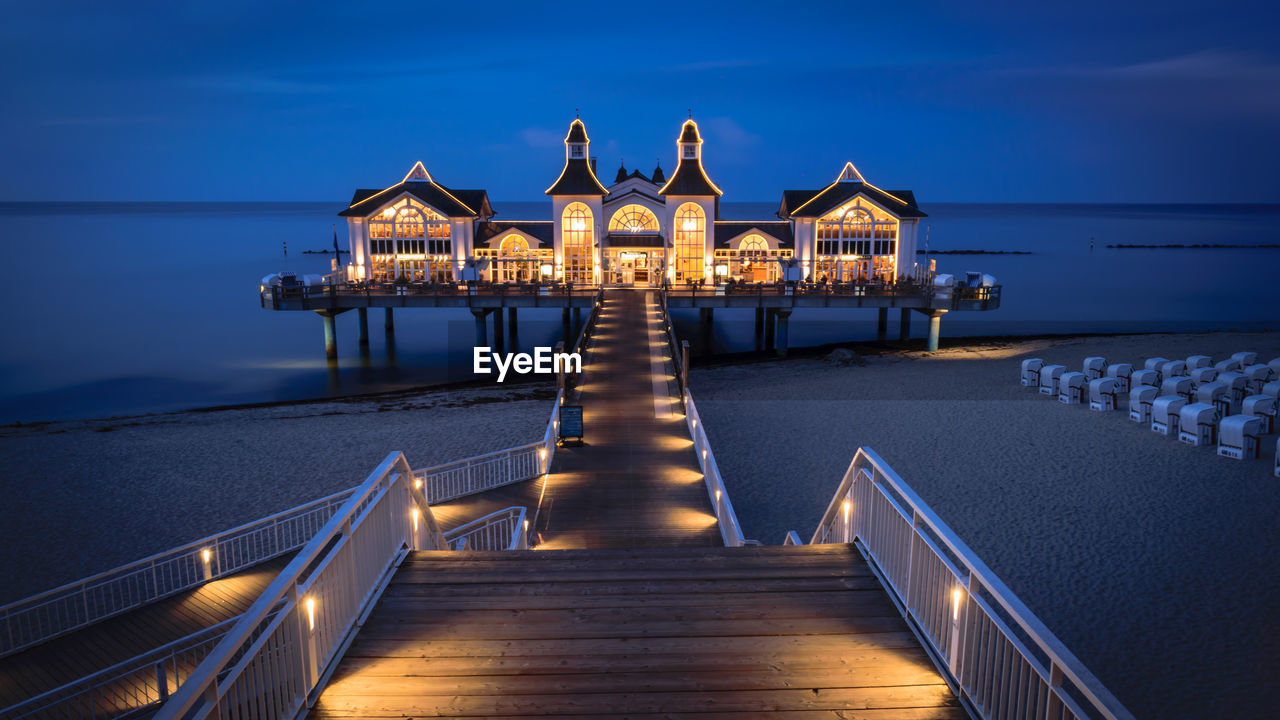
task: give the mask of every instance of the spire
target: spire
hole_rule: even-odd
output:
[[[545,193],[549,195],[607,195],[608,191],[599,181],[594,172],[593,163],[588,161],[589,140],[583,123],[580,118],[575,118],[570,124],[565,140],[565,148],[566,158],[564,167],[559,177]]]
[[[662,184],[666,182],[665,174],[660,165],[660,159],[657,163],[652,175],[652,181],[656,184]]]
[[[679,150],[677,167],[670,179],[659,189],[659,194],[666,195],[718,196],[724,194],[710,180],[702,166],[701,157],[702,140],[696,122],[690,118],[683,123],[677,142]]]
[[[617,174],[615,178],[615,184],[622,182],[627,178],[627,172],[625,169],[625,162],[620,162],[620,166],[618,170]]]

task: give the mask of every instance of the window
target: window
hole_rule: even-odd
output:
[[[505,237],[502,241],[500,247],[499,256],[505,256],[523,254],[528,253],[529,249],[527,241],[521,236],[512,234]]]
[[[562,216],[562,243],[564,258],[565,280],[568,282],[590,284],[594,282],[594,255],[593,220],[590,208],[583,203],[575,202],[566,207]]]
[[[696,159],[697,156],[696,151],[696,147],[693,145],[686,145],[683,149],[683,158],[688,159]]]
[[[584,151],[582,144],[574,144],[570,146],[571,157],[576,158],[582,158]]]
[[[818,221],[816,229],[816,247],[818,260],[816,276],[827,275],[830,279],[841,281],[865,279],[873,275],[878,279],[892,280],[896,263],[898,221],[879,208],[859,200],[836,210]]]
[[[765,257],[768,253],[768,243],[762,236],[753,234],[748,236],[742,240],[739,246],[739,250],[742,256],[751,257],[749,256]]]
[[[675,282],[701,282],[704,276],[705,230],[705,215],[701,207],[695,203],[685,203],[678,208],[675,217],[674,249],[675,253]]]
[[[374,280],[391,281],[398,277],[421,281],[427,278],[429,263],[432,276],[447,281],[450,275],[451,231],[448,218],[407,197],[387,207],[368,220]]]
[[[609,232],[629,232],[633,233],[650,232],[658,232],[658,224],[655,216],[649,209],[637,204],[629,204],[616,211],[610,221]]]

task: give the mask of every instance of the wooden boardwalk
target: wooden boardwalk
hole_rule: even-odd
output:
[[[843,718],[917,720],[967,717],[861,557],[848,545],[513,552],[414,553],[400,569],[344,657],[309,717],[316,718],[440,717],[607,717],[829,719]]]
[[[292,558],[289,554],[127,613],[103,621],[10,656],[0,659],[0,710],[115,665],[241,614],[251,605]]]

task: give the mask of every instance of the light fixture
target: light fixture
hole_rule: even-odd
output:
[[[960,605],[963,598],[963,590],[959,587],[954,587],[951,593],[953,608],[953,621],[958,621]]]
[[[209,565],[211,561],[212,553],[212,549],[206,548],[201,551],[202,560],[205,565]]]
[[[307,596],[304,603],[308,617],[308,625],[309,631],[314,631],[315,627],[315,610],[316,602],[314,597]]]

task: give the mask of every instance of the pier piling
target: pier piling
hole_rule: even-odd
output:
[[[783,357],[787,356],[789,335],[789,318],[793,311],[788,308],[780,308],[775,311],[777,319],[776,342],[775,351],[779,357]]]
[[[910,338],[910,316],[911,310],[907,308],[903,308],[900,313],[900,340],[906,340]]]
[[[764,334],[764,348],[775,348],[775,342],[776,309],[770,308],[765,309]]]
[[[944,310],[934,310],[929,313],[929,331],[927,348],[929,352],[937,351],[939,346],[941,316],[947,312]]]
[[[365,308],[358,308],[359,330],[359,344],[361,348],[369,348],[368,310]]]
[[[330,312],[320,312],[323,321],[326,359],[337,360],[336,329],[336,315]]]
[[[877,339],[882,341],[886,339],[887,335],[888,313],[888,308],[878,308]]]
[[[488,345],[487,340],[487,331],[485,317],[487,310],[483,309],[472,309],[471,312],[475,319],[475,347],[484,347]]]
[[[385,331],[387,335],[394,335],[394,321],[393,308],[389,307],[385,309]]]
[[[518,326],[518,317],[517,308],[513,307],[508,308],[508,346],[511,352],[519,352]]]
[[[562,309],[562,337],[567,346],[572,343],[570,321],[570,309],[566,307]]]
[[[495,350],[498,354],[506,354],[506,337],[503,312],[501,307],[493,310],[493,342]]]
[[[700,351],[702,355],[707,356],[712,355],[712,345],[714,318],[714,308],[701,308],[699,314],[699,339]]]
[[[755,350],[758,352],[764,349],[764,308],[756,308],[754,312],[755,317],[754,332],[754,338]]]

